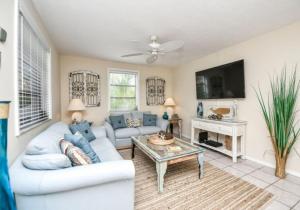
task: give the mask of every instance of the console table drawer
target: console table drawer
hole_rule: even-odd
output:
[[[218,132],[223,134],[232,135],[232,127],[224,126],[219,126],[218,128]]]
[[[232,135],[232,127],[221,125],[209,123],[201,122],[193,122],[196,123],[192,126],[197,127],[198,127],[204,130],[212,132],[224,134],[228,135]]]

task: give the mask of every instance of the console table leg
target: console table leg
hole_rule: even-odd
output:
[[[232,137],[232,159],[235,164],[237,161],[237,136],[235,133]]]
[[[157,180],[159,192],[163,192],[164,176],[166,172],[167,168],[167,162],[160,162],[162,163],[156,162],[157,179]]]
[[[246,159],[245,154],[246,156],[245,147],[245,142],[246,130],[244,127],[243,131],[244,129],[243,135],[239,138],[241,138],[240,142],[241,140],[240,145],[241,143],[241,150],[242,156],[241,157],[242,159]]]
[[[199,179],[203,178],[204,174],[204,153],[199,153],[198,156],[199,172]]]

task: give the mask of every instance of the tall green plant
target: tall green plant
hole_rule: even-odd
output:
[[[296,105],[299,92],[300,83],[297,79],[296,69],[290,77],[286,76],[288,75],[285,68],[280,75],[275,77],[270,82],[272,96],[270,100],[268,97],[267,103],[263,98],[262,93],[260,89],[256,90],[256,94],[266,123],[268,128],[272,143],[275,154],[276,164],[276,168],[275,175],[281,178],[285,178],[285,169],[286,163],[288,156],[300,133],[300,128],[296,128],[296,123],[295,119],[296,115]]]

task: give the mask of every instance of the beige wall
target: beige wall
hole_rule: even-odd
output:
[[[104,118],[108,116],[108,80],[107,75],[109,68],[115,68],[138,71],[139,72],[140,86],[139,95],[140,93],[140,110],[146,111],[150,111],[157,114],[162,115],[163,111],[165,110],[163,106],[146,106],[146,86],[145,81],[147,77],[152,76],[156,76],[164,78],[166,81],[166,97],[172,97],[172,73],[171,69],[160,67],[142,65],[138,65],[122,63],[90,58],[75,56],[70,56],[64,55],[60,57],[61,75],[61,102],[62,120],[66,122],[70,122],[70,113],[68,113],[67,109],[69,102],[69,88],[68,73],[73,71],[80,70],[87,70],[95,72],[100,74],[101,82],[101,106],[89,108],[85,111],[84,118],[93,122],[99,124],[103,122]]]
[[[2,53],[2,64],[0,72],[0,100],[8,100],[12,101],[11,105],[8,130],[8,157],[10,165],[14,159],[22,152],[30,139],[39,133],[49,125],[55,121],[60,119],[60,81],[59,67],[58,64],[59,58],[57,53],[48,36],[46,31],[42,25],[40,19],[29,0],[22,0],[28,11],[32,16],[41,30],[44,36],[51,46],[52,54],[52,58],[51,62],[52,66],[52,87],[53,101],[52,105],[53,109],[53,120],[43,124],[17,137],[16,138],[15,125],[16,121],[15,104],[17,68],[17,22],[18,8],[16,0],[0,0],[0,26],[7,31],[7,40],[4,44],[0,42],[0,50]]]
[[[238,100],[238,115],[239,119],[248,121],[247,132],[246,153],[248,157],[257,161],[270,165],[274,165],[274,160],[271,145],[266,127],[260,111],[253,87],[257,87],[259,83],[262,89],[265,93],[269,88],[269,77],[280,71],[286,63],[290,70],[296,64],[300,65],[300,22],[298,22],[275,31],[262,35],[247,41],[219,51],[207,56],[182,65],[174,70],[173,91],[175,99],[178,103],[177,110],[180,115],[183,119],[183,130],[185,136],[190,136],[191,119],[196,116],[196,105],[195,72],[201,70],[241,59],[245,60],[246,99]],[[300,174],[300,157],[296,155],[296,151],[292,150],[287,167],[289,171]],[[233,100],[203,100],[205,106],[212,104],[232,104]],[[300,154],[300,140],[295,147]],[[300,69],[298,66],[298,76],[300,76]],[[297,108],[300,108],[299,103]]]

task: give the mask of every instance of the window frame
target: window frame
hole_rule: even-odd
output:
[[[18,10],[17,15],[17,29],[16,44],[17,42],[16,53],[17,58],[16,61],[16,80],[15,84],[16,88],[15,95],[15,99],[16,103],[15,104],[16,112],[15,119],[16,121],[15,126],[16,132],[16,136],[18,136],[46,123],[53,119],[52,100],[52,73],[51,75],[52,69],[52,51],[42,32],[30,14],[26,7],[21,4]],[[23,33],[23,29],[21,29],[23,23],[22,19],[25,19],[30,27],[31,30],[35,35],[43,46],[43,49],[46,49],[47,67],[47,73],[46,71],[47,79],[47,86],[43,86],[47,89],[48,98],[47,96],[47,106],[48,117],[45,119],[32,124],[25,128],[21,128],[20,123],[20,104],[19,97],[20,99],[19,92],[20,94],[19,87],[19,81],[20,77],[19,72],[19,59],[20,59],[19,55],[23,58],[23,46],[19,47],[21,38],[23,40]],[[23,64],[23,60],[22,62],[21,64]]]
[[[107,75],[108,93],[108,111],[109,113],[122,112],[126,112],[135,111],[133,110],[111,110],[111,89],[110,78],[110,74],[112,73],[127,74],[125,73],[131,74],[135,74],[136,76],[136,87],[135,85],[136,91],[136,104],[137,110],[140,110],[140,82],[139,71],[135,70],[131,70],[118,68],[108,68]]]

